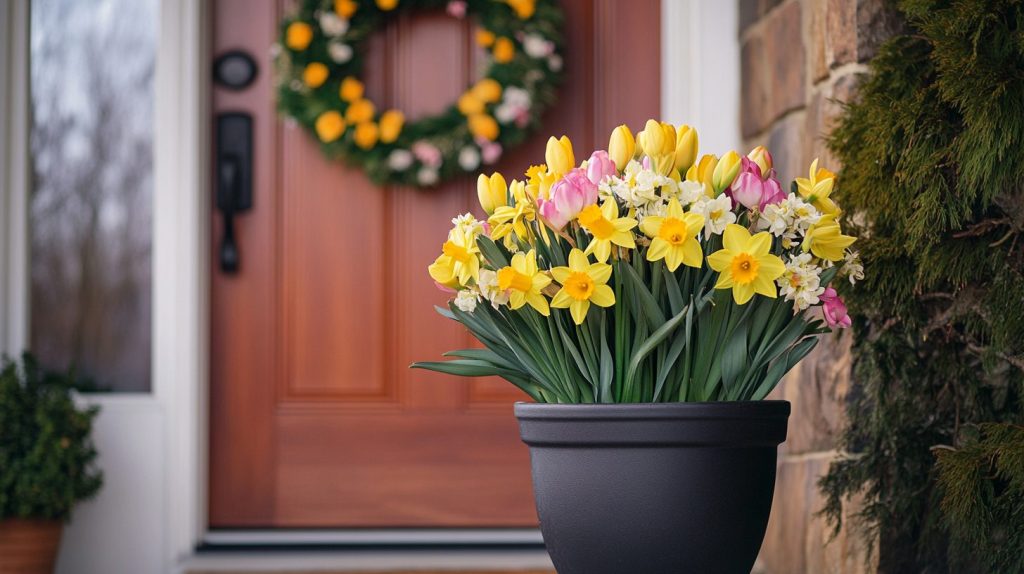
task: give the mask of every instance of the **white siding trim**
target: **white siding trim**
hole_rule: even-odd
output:
[[[11,0],[0,4],[0,353],[15,356],[27,347],[29,300],[27,254],[28,247],[27,218],[29,167],[28,141],[29,119],[29,93],[27,88],[29,79],[29,0]]]

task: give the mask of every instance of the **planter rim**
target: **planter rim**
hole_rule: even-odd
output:
[[[761,400],[759,401],[725,401],[658,403],[603,403],[567,404],[516,402],[514,406],[514,413],[518,419],[560,420],[642,420],[677,419],[688,420],[711,419],[786,419],[791,412],[791,402],[784,400]]]

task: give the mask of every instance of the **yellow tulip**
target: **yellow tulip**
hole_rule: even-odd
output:
[[[306,22],[293,22],[288,27],[286,31],[286,38],[285,42],[287,47],[295,51],[302,51],[306,49],[311,42],[313,35],[313,30]]]
[[[478,198],[481,206],[488,215],[493,214],[496,209],[508,205],[507,196],[507,184],[502,174],[495,172],[489,177],[482,173],[478,176],[477,187]]]
[[[696,130],[687,125],[683,125],[678,128],[677,133],[675,152],[675,163],[674,167],[678,172],[685,173],[692,166],[696,159],[698,151],[698,135]]]
[[[474,114],[483,113],[485,106],[484,102],[471,91],[467,91],[460,96],[457,101],[457,108],[459,112],[466,116],[470,116]]]
[[[489,141],[493,141],[498,137],[499,131],[499,126],[493,117],[485,113],[472,114],[467,118],[469,130],[476,137],[484,138]]]
[[[686,172],[686,180],[696,182],[702,184],[706,195],[711,198],[715,197],[715,192],[712,185],[712,179],[714,171],[718,163],[718,157],[713,154],[705,154],[698,162],[693,164]]]
[[[545,156],[545,160],[549,173],[554,174],[556,177],[560,177],[575,167],[576,165],[574,154],[571,142],[567,136],[563,135],[561,138],[557,139],[550,137],[546,145]]]
[[[637,135],[637,141],[642,149],[643,153],[650,157],[657,172],[666,176],[672,169],[675,159],[676,137],[675,128],[669,124],[660,123],[652,119],[647,121],[644,129]]]
[[[472,94],[481,101],[485,103],[494,103],[499,101],[502,96],[502,87],[500,83],[491,78],[484,78],[477,82],[471,90]]]
[[[619,171],[623,170],[629,161],[633,159],[635,151],[636,145],[634,137],[632,133],[626,125],[620,125],[612,131],[608,146],[608,152],[610,157]]]
[[[493,48],[493,57],[497,63],[508,63],[514,58],[515,52],[515,47],[512,41],[506,37],[500,37],[495,42]]]
[[[758,165],[761,171],[762,177],[767,177],[768,172],[773,168],[773,163],[772,156],[764,146],[759,145],[749,152],[747,156],[749,159]]]
[[[327,79],[329,75],[329,69],[323,64],[318,62],[314,62],[307,65],[303,72],[303,81],[309,88],[316,88],[322,85]]]
[[[348,76],[343,79],[339,92],[339,95],[342,100],[348,102],[353,102],[362,98],[364,91],[364,84],[356,78],[352,76]]]
[[[322,142],[327,143],[335,141],[343,134],[346,127],[345,121],[339,112],[332,110],[323,113],[316,118],[315,125],[315,131]]]
[[[365,150],[371,148],[377,143],[379,136],[379,128],[374,122],[363,122],[356,126],[354,134],[354,140],[357,146]]]
[[[384,11],[388,11],[392,10],[396,8],[398,4],[398,0],[376,0],[376,3],[379,8]]]
[[[405,117],[401,111],[392,109],[387,111],[381,115],[379,123],[380,125],[380,138],[383,143],[392,143],[398,138],[404,125]]]
[[[351,102],[345,112],[345,118],[349,123],[356,124],[367,122],[373,119],[375,112],[375,105],[369,100],[365,99],[361,99]]]
[[[335,12],[342,18],[348,19],[358,10],[358,4],[353,0],[335,0],[334,6],[335,8]]]
[[[737,152],[733,151],[729,151],[718,162],[714,169],[712,176],[712,185],[716,194],[720,193],[732,183],[738,173],[741,166],[741,158]]]

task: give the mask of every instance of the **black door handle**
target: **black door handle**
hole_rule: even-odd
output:
[[[223,234],[219,251],[220,267],[224,273],[236,273],[240,265],[240,253],[236,237],[235,216],[250,209],[252,205],[252,121],[250,114],[232,112],[218,115],[216,154],[217,158],[216,197],[216,204],[223,216]]]

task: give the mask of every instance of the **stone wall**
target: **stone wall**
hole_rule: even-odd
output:
[[[826,148],[823,140],[840,110],[839,102],[855,98],[858,76],[879,45],[899,28],[899,19],[885,0],[739,0],[742,86],[741,103],[741,129],[746,150],[763,143],[772,151],[780,181],[786,182],[805,174],[812,159],[819,157],[821,165],[836,171],[841,168]],[[809,574],[874,572],[865,543],[855,534],[843,531],[834,538],[824,518],[818,515],[824,502],[816,483],[837,455],[834,443],[843,421],[843,403],[850,384],[850,337],[845,335],[827,337],[805,361],[786,377],[773,396],[792,402],[789,437],[780,451],[777,486],[771,520],[756,571],[765,574]]]

